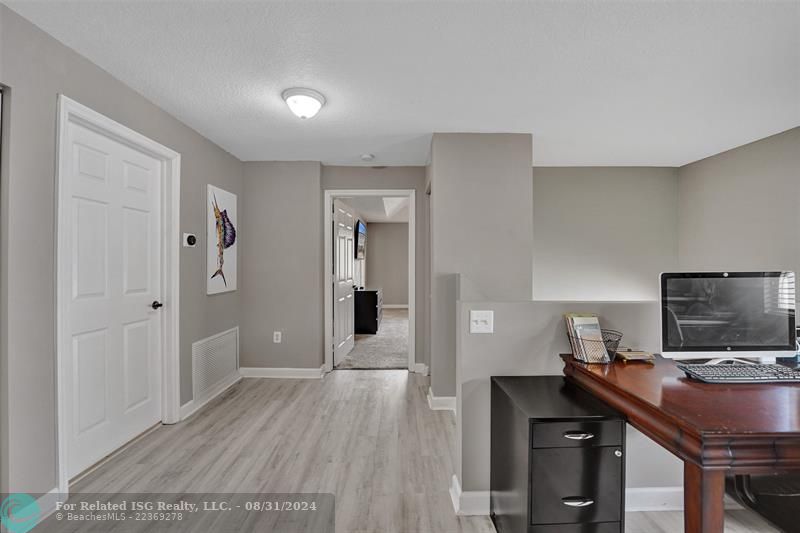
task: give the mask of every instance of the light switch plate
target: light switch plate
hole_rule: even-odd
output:
[[[481,333],[485,334],[494,332],[493,323],[494,313],[490,310],[470,310],[470,333]]]

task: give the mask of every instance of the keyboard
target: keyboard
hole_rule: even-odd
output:
[[[800,370],[794,370],[788,367],[776,364],[725,364],[713,365],[691,364],[676,364],[677,368],[685,373],[688,377],[709,383],[800,383]]]

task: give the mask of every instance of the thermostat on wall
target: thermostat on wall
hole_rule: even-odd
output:
[[[184,233],[183,236],[183,246],[191,248],[195,247],[197,243],[197,239],[196,235],[189,233]]]

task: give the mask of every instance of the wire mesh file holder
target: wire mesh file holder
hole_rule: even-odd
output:
[[[608,329],[601,329],[602,340],[584,339],[568,334],[570,344],[573,348],[573,356],[577,359],[586,363],[609,363],[614,360],[620,344],[623,334],[619,331]]]

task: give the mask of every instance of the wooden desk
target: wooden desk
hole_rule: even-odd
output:
[[[684,461],[685,532],[690,533],[723,533],[725,475],[800,470],[800,384],[709,384],[687,379],[672,361],[658,357],[655,365],[616,362],[609,365],[588,365],[577,361],[570,355],[562,355],[565,364],[564,373],[570,380],[626,415],[630,424]]]

